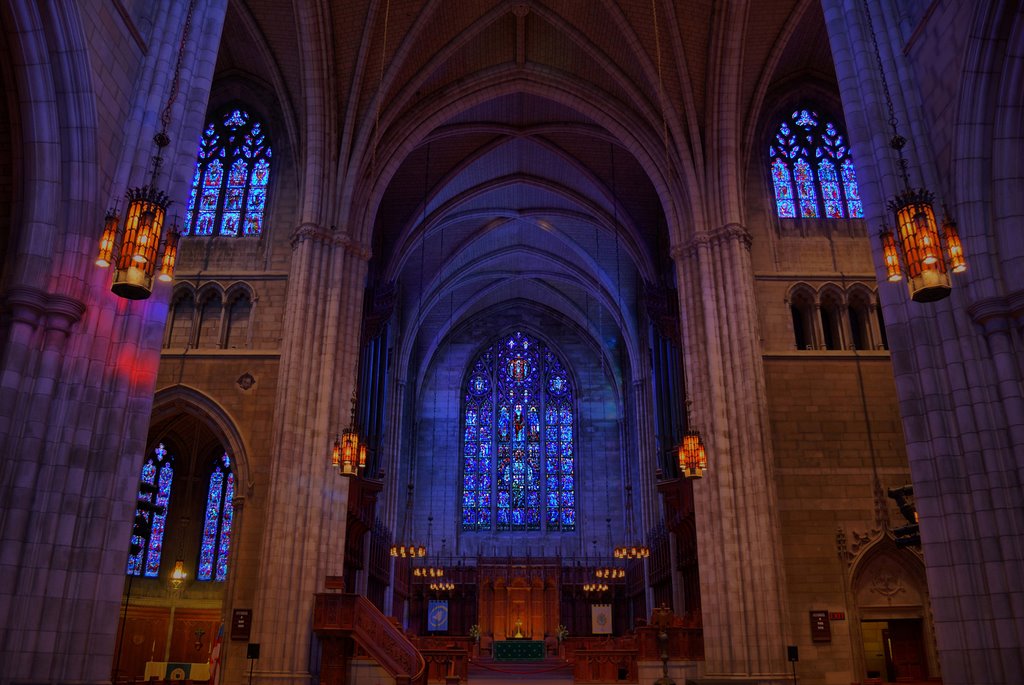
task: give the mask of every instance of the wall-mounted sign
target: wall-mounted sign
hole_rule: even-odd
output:
[[[251,636],[252,614],[252,609],[233,609],[230,634],[232,640],[239,640],[248,642]]]
[[[829,612],[829,619],[832,621],[840,621],[845,620],[845,613],[840,611],[838,612]]]
[[[829,616],[829,611],[819,610],[819,611],[809,611],[811,634],[811,638],[813,642],[831,642],[831,636]]]

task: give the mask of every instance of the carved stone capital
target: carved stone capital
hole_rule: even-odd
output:
[[[729,223],[717,228],[695,232],[689,240],[672,248],[671,255],[673,259],[685,258],[694,255],[701,247],[721,245],[733,241],[738,241],[749,251],[752,244],[752,237],[745,227],[736,223]]]
[[[968,306],[967,310],[973,321],[982,328],[983,332],[987,335],[1008,330],[1011,313],[1010,305],[1004,297],[991,297],[973,302]]]

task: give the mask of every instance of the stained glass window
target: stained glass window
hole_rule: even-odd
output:
[[[473,363],[465,385],[464,400],[462,456],[462,530],[537,531],[570,531],[575,529],[575,409],[572,384],[567,371],[553,351],[537,339],[521,331],[516,331],[483,351]]]
[[[210,122],[202,134],[192,183],[189,203],[182,231],[184,235],[207,236],[215,235],[234,236],[258,236],[262,230],[272,152],[260,122],[253,120],[247,112],[237,109],[226,115],[220,123]]]
[[[210,476],[197,576],[198,580],[209,580],[224,581],[227,575],[233,517],[234,477],[230,469],[230,458],[225,452],[216,462]]]
[[[135,516],[136,523],[133,531],[127,569],[127,575],[153,577],[158,577],[167,514],[173,478],[173,468],[165,446],[161,442],[143,465],[137,499],[141,506],[136,509]],[[148,528],[148,535],[143,532],[143,528]],[[154,505],[159,508],[154,510],[150,505]]]
[[[782,122],[769,148],[770,167],[778,217],[784,218],[815,218],[821,216],[832,219],[851,218],[863,218],[863,210],[850,150],[835,125],[830,122],[822,123],[817,113],[808,109],[800,109],[793,112],[787,121]]]

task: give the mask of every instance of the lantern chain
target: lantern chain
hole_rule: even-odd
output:
[[[151,178],[151,185],[155,185],[156,180],[163,162],[163,149],[169,145],[170,141],[167,131],[171,121],[172,109],[180,90],[180,76],[187,44],[191,32],[194,10],[198,0],[190,0],[185,19],[182,35],[179,44],[168,99],[166,104],[160,116],[161,129],[154,135],[153,140],[157,147],[157,153],[152,159],[153,168]]]
[[[863,5],[872,42],[889,116],[888,122],[892,129],[893,134],[889,145],[897,152],[901,176],[907,189],[911,189],[908,170],[909,163],[903,155],[902,150],[908,140],[898,133],[898,120],[895,114],[894,104],[888,84],[871,13],[868,0],[864,0]]]

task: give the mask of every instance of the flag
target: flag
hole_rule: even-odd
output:
[[[221,653],[221,645],[225,626],[221,623],[211,647],[210,656],[209,654],[210,685],[215,685]]]
[[[430,600],[428,611],[428,631],[433,632],[448,631],[448,604],[447,600]]]
[[[595,635],[600,634],[612,634],[612,625],[611,604],[594,604],[592,607],[592,631]]]

